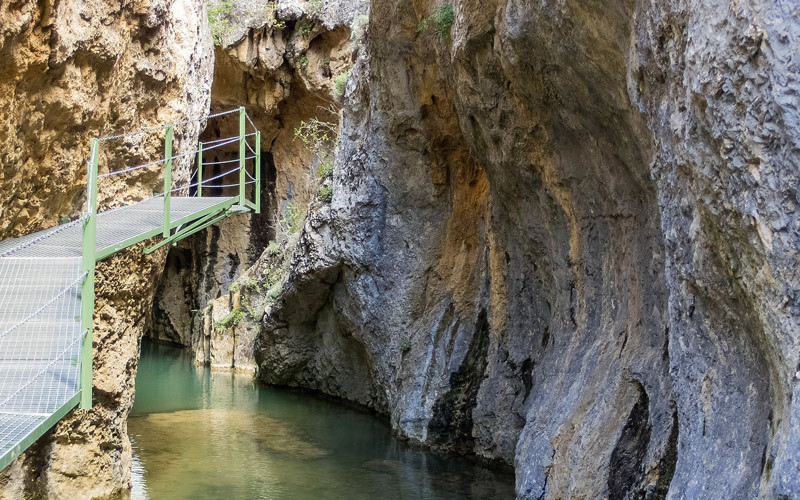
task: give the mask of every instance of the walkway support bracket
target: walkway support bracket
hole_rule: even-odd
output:
[[[188,232],[200,226],[203,228],[207,227],[206,222],[211,219],[220,212],[217,212],[206,215],[184,228],[178,230],[169,237],[164,239],[157,244],[144,250],[143,254],[147,255],[164,246],[170,243],[175,243],[180,240],[193,233]],[[223,213],[230,213],[230,209],[225,209]]]
[[[81,298],[81,329],[85,332],[82,342],[81,350],[80,395],[80,408],[89,409],[92,405],[92,365],[93,361],[92,344],[92,328],[95,297],[94,288],[96,261],[97,196],[99,142],[96,138],[91,140],[91,154],[88,166],[87,187],[87,217],[82,226],[82,271],[86,275],[82,283]]]

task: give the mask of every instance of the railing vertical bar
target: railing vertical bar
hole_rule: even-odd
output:
[[[244,206],[246,199],[245,191],[246,181],[245,175],[246,173],[245,169],[246,145],[246,115],[245,109],[242,105],[239,112],[239,136],[240,134],[239,149],[239,204]]]
[[[202,197],[203,170],[203,143],[199,141],[198,149],[197,164],[198,162],[197,192],[197,197]]]
[[[261,150],[260,131],[256,130],[255,141],[255,176],[256,180],[255,185],[255,194],[256,214],[261,214]]]
[[[167,125],[165,133],[165,158],[166,160],[164,178],[164,218],[163,237],[169,237],[170,233],[171,216],[170,212],[172,183],[172,153],[173,131],[173,125]]]
[[[92,342],[92,334],[94,303],[94,286],[96,262],[97,195],[98,191],[98,170],[99,142],[96,138],[91,140],[91,157],[88,165],[87,182],[87,217],[83,224],[82,231],[82,272],[87,274],[82,284],[81,297],[81,330],[86,332],[81,344],[80,401],[80,408],[86,409],[92,408],[92,365],[93,361]]]

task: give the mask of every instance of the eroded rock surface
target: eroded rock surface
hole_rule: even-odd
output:
[[[525,498],[738,498],[799,496],[798,381],[800,298],[797,294],[800,223],[797,215],[799,10],[789,1],[651,3],[619,1],[537,3],[520,1],[453,2],[453,26],[440,27],[441,3],[372,0],[367,51],[360,56],[348,87],[331,204],[312,211],[296,251],[281,300],[267,307],[255,354],[265,382],[313,388],[364,404],[389,415],[397,432],[427,444],[515,465],[518,496]]]

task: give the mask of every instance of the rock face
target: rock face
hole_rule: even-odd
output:
[[[358,46],[359,14],[367,11],[368,2],[313,2],[256,0],[249,2],[233,2],[217,30],[221,38],[216,48],[211,110],[218,111],[244,105],[262,134],[262,214],[238,215],[212,227],[173,250],[167,265],[166,279],[162,281],[157,294],[150,336],[186,345],[195,352],[197,362],[220,368],[254,370],[252,334],[259,329],[245,324],[238,330],[216,331],[213,324],[232,310],[233,294],[228,291],[247,269],[253,266],[269,242],[281,231],[280,222],[292,207],[305,207],[314,196],[316,187],[314,157],[301,140],[295,138],[295,131],[301,123],[315,118],[338,126],[340,103],[335,91],[335,79],[349,70]],[[238,116],[216,122],[202,133],[201,139],[206,141],[238,134]],[[205,161],[223,161],[238,157],[238,146],[207,156]],[[218,185],[236,183],[239,179],[221,178]],[[224,172],[224,167],[206,173],[209,178]],[[215,11],[224,3],[210,2],[211,10]]]
[[[61,217],[76,217],[84,208],[89,139],[164,123],[188,120],[207,114],[211,87],[212,47],[207,31],[204,3],[189,0],[163,1],[120,2],[0,2],[0,145],[0,238],[4,239],[55,225]],[[102,261],[97,269],[94,341],[94,409],[73,411],[24,455],[0,474],[0,498],[95,498],[115,494],[130,487],[131,450],[125,420],[133,402],[133,385],[144,322],[148,318],[155,286],[167,253],[160,251],[144,258],[141,245]],[[100,171],[146,162],[163,153],[162,138],[145,136],[103,144]],[[161,179],[160,172],[151,171],[139,176],[117,178],[99,183],[101,209],[129,203],[151,196]],[[175,151],[191,147],[198,137],[200,124],[195,122],[182,127]],[[185,166],[176,164],[175,183],[189,179]]]
[[[388,415],[398,433],[427,444],[514,465],[521,498],[792,498],[800,495],[800,404],[800,333],[798,179],[798,54],[800,11],[789,1],[649,3],[617,0],[541,2],[506,0],[436,4],[426,1],[372,0],[367,41],[348,84],[331,203],[312,210],[295,252],[281,299],[266,308],[255,352],[260,378],[269,383],[308,387],[364,404]]]

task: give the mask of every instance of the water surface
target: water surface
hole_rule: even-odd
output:
[[[264,387],[247,378],[196,367],[186,352],[170,346],[144,343],[136,382],[136,398],[129,424],[134,456],[132,500],[277,499],[450,499],[473,498],[501,499],[514,497],[512,475],[490,470],[465,459],[441,456],[413,449],[393,437],[387,425],[371,414],[300,393]]]

